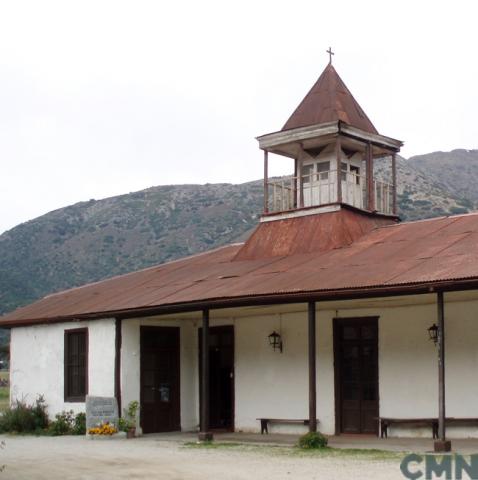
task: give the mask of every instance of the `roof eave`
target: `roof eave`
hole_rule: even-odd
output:
[[[304,127],[282,131],[275,132],[256,137],[259,143],[259,148],[265,150],[273,149],[278,146],[320,137],[331,135],[335,135],[340,133],[362,141],[368,143],[389,149],[397,153],[403,145],[402,141],[393,138],[378,134],[373,134],[339,121],[325,123]]]
[[[87,313],[57,317],[25,319],[0,322],[0,328],[10,328],[44,324],[112,318],[123,319],[199,311],[206,309],[214,309],[256,306],[264,306],[276,304],[303,303],[311,301],[318,301],[351,300],[365,298],[378,298],[432,293],[440,291],[444,292],[470,290],[478,289],[478,276],[464,279],[443,280],[394,285],[385,285],[368,287],[346,288],[334,290],[321,290],[251,295],[236,297],[220,298],[182,303],[143,307],[129,309]]]
[[[403,141],[398,140],[393,138],[378,134],[373,134],[344,123],[340,123],[340,129],[341,133],[345,134],[363,141],[371,143],[378,146],[387,147],[393,150],[398,152],[403,145]]]
[[[288,130],[275,132],[256,137],[259,143],[259,148],[264,150],[288,143],[299,142],[308,139],[315,138],[338,133],[339,129],[339,124],[338,120],[333,122],[325,123]]]

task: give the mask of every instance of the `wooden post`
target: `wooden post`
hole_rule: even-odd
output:
[[[200,431],[198,437],[200,441],[210,441],[213,439],[213,435],[209,430],[209,409],[210,405],[209,398],[209,310],[205,309],[202,313],[202,335],[201,342],[202,350],[201,355],[202,364],[201,387],[201,404]]]
[[[316,395],[316,307],[315,302],[308,302],[308,352],[309,374],[309,432],[317,432]]]
[[[392,211],[393,215],[397,215],[397,181],[396,160],[396,155],[394,152],[392,155]]]
[[[444,296],[443,292],[437,292],[437,304],[438,338],[438,364],[439,408],[438,429],[439,439],[434,444],[434,448],[435,452],[447,452],[451,450],[451,442],[446,440],[446,430],[445,421],[446,417],[445,388],[445,335],[444,312]]]
[[[117,401],[118,408],[118,412],[120,417],[122,416],[121,391],[121,359],[122,337],[122,323],[121,319],[115,318],[115,353],[114,376],[114,383],[115,397]]]
[[[300,203],[300,208],[304,208],[304,188],[303,183],[302,164],[302,159],[298,159],[298,171],[299,183],[299,187],[300,193],[299,191]]]
[[[337,174],[337,203],[341,203],[342,201],[342,182],[341,177],[342,179],[341,162],[341,141],[340,136],[337,136],[336,147],[336,152]]]
[[[284,182],[282,179],[281,182],[280,195],[281,207],[281,211],[285,211],[285,191],[285,187]]]
[[[382,212],[383,213],[387,213],[386,211],[386,207],[384,193],[384,183],[382,182],[380,182],[380,204],[378,210]]]
[[[293,196],[293,207],[297,209],[298,203],[298,162],[297,158],[295,159],[294,160],[294,176],[293,183],[294,187]]]
[[[264,201],[264,205],[263,210],[266,215],[269,211],[269,204],[268,183],[268,151],[264,149]]]
[[[367,145],[366,173],[367,177],[367,209],[370,211],[376,211],[375,204],[375,193],[373,177],[373,152],[371,143],[369,142]]]

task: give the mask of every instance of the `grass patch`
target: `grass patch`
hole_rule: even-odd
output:
[[[236,443],[207,441],[205,442],[201,442],[185,442],[183,445],[188,448],[209,449],[235,448],[240,448],[245,446],[244,444]]]
[[[404,452],[396,452],[377,449],[346,449],[327,447],[322,449],[312,450],[306,450],[295,447],[292,447],[292,455],[298,457],[336,458],[350,459],[371,461],[389,460],[403,459]]]
[[[389,461],[403,459],[404,452],[395,452],[376,449],[344,449],[328,447],[320,449],[302,449],[295,447],[277,446],[227,442],[187,442],[182,445],[187,448],[210,450],[218,450],[223,449],[232,450],[240,452],[248,452],[271,456],[283,456],[299,458],[334,458],[370,461]]]

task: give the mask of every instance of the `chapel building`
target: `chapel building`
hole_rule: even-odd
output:
[[[84,411],[86,395],[115,397],[121,409],[134,400],[139,400],[141,432],[197,431],[201,440],[225,431],[295,433],[319,430],[328,435],[424,436],[435,439],[435,450],[449,450],[451,438],[478,437],[478,386],[473,375],[478,368],[478,213],[400,223],[397,207],[397,157],[402,141],[380,134],[330,63],[280,131],[257,137],[264,157],[264,210],[256,229],[247,241],[54,294],[0,317],[0,326],[11,328],[11,400],[44,395],[51,416],[63,410]],[[270,153],[290,158],[291,175],[283,178],[269,178]]]

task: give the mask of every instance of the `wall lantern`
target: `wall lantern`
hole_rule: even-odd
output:
[[[268,337],[270,345],[271,345],[275,352],[276,348],[277,349],[282,353],[283,348],[282,339],[280,335],[280,334],[275,331],[273,331]]]
[[[437,344],[438,340],[438,327],[435,323],[430,327],[428,329],[429,339],[434,342],[435,346]]]

